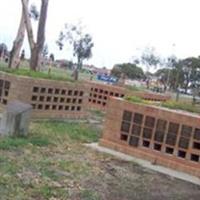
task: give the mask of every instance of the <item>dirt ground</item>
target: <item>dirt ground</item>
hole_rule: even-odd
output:
[[[123,161],[106,154],[97,152],[84,146],[83,143],[88,142],[92,142],[99,138],[94,135],[99,131],[94,127],[84,124],[48,123],[32,123],[31,128],[31,133],[30,138],[18,141],[17,139],[12,140],[0,139],[0,200],[87,200],[200,200],[200,186],[194,185],[150,170],[142,167],[132,162]],[[91,133],[86,137],[86,133]]]

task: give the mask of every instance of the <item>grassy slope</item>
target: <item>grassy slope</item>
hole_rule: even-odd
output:
[[[0,71],[5,72],[16,75],[29,76],[29,77],[38,78],[48,79],[57,80],[61,80],[65,81],[74,82],[74,80],[72,76],[71,76],[73,72],[69,70],[62,69],[53,67],[51,69],[51,73],[52,74],[48,75],[48,67],[46,67],[46,69],[40,72],[36,72],[29,70],[29,68],[25,65],[27,65],[26,63],[22,65],[19,69],[9,69],[5,63],[1,62],[0,63]],[[91,74],[83,72],[85,73],[80,72],[79,74],[80,80],[90,80],[90,75]]]

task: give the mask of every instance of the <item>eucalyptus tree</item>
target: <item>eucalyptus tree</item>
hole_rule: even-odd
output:
[[[86,33],[83,32],[83,29],[81,25],[66,24],[64,30],[60,32],[60,34],[58,39],[56,42],[60,49],[61,50],[63,49],[65,41],[66,43],[72,47],[73,51],[73,56],[76,57],[77,61],[77,64],[74,71],[74,79],[78,81],[78,77],[79,71],[82,67],[83,63],[83,61],[88,59],[92,57],[92,49],[94,45],[93,40],[92,42],[92,37],[90,34]]]

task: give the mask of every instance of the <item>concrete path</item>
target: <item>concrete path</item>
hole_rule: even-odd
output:
[[[89,144],[86,144],[84,145],[100,152],[102,152],[110,154],[119,158],[126,161],[132,161],[142,166],[143,167],[159,172],[185,181],[198,185],[200,185],[200,179],[194,176],[181,172],[167,168],[162,166],[156,165],[152,165],[151,162],[147,161],[127,155],[123,153],[110,149],[103,147],[98,145],[98,143],[93,143]]]

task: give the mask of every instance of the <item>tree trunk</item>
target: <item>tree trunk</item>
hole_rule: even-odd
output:
[[[38,55],[35,55],[35,59],[38,59],[34,62],[36,65],[37,66],[31,65],[31,69],[33,67],[35,69],[39,67],[40,69],[41,61],[42,53],[45,41],[45,33],[46,23],[48,7],[49,0],[42,0],[41,8],[40,13],[39,26],[38,28],[36,48],[35,46],[36,50],[37,48],[36,53]]]
[[[31,51],[30,66],[31,69],[35,71],[40,67],[41,54],[42,52],[45,40],[45,34],[46,20],[47,16],[48,4],[49,0],[41,0],[42,2],[40,11],[40,15],[38,31],[37,36],[37,41],[35,44],[34,39],[33,32],[31,22],[29,15],[28,7],[28,3],[27,0],[21,0],[22,2],[25,19],[26,28],[28,36],[29,43]]]
[[[77,67],[74,71],[74,80],[77,81],[79,77],[79,71]]]
[[[74,74],[74,79],[76,82],[79,78],[79,71],[82,67],[82,61],[78,56],[77,61],[77,66],[74,71],[73,76]]]
[[[175,82],[176,88],[176,101],[179,101],[179,92],[180,94],[179,87],[179,73],[180,73],[178,69],[176,77],[176,84]]]
[[[39,65],[40,65],[39,60],[40,62],[40,58],[38,58],[39,55],[37,46],[36,44],[32,50],[31,48],[31,52],[30,65],[31,70],[36,71]]]
[[[21,47],[22,47],[25,35],[25,30],[26,26],[25,25],[25,21],[23,9],[22,8],[22,13],[20,23],[18,30],[18,31],[15,41],[13,42],[13,46],[11,51],[10,53],[10,57],[8,67],[11,68],[17,68],[18,65],[19,67],[20,62],[20,58],[19,58]],[[28,0],[27,1],[28,3]]]
[[[187,94],[189,83],[190,81],[188,76],[186,79],[185,90],[185,94]]]

